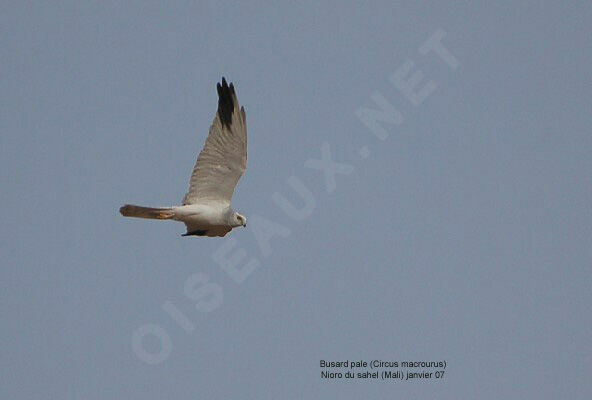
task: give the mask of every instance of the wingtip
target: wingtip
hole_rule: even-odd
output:
[[[230,89],[231,92],[234,93],[234,87],[233,82],[228,83],[228,82],[224,76],[222,76],[221,81],[222,82],[217,84],[218,89]]]
[[[230,82],[230,86],[223,75],[221,82],[217,84],[217,90],[219,98],[218,105],[218,114],[222,125],[229,126],[232,124],[232,118],[233,110],[235,105],[236,97],[233,84]]]

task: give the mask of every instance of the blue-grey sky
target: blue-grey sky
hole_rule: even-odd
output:
[[[1,313],[0,398],[127,399],[478,398],[590,398],[592,394],[591,306],[592,214],[591,64],[592,8],[589,2],[426,2],[300,2],[292,4],[212,1],[48,2],[4,1],[0,7],[1,253],[0,306]],[[233,82],[248,116],[250,161],[233,200],[234,207],[249,218],[249,225],[221,239],[182,238],[183,224],[122,218],[116,210],[125,202],[154,206],[179,204],[186,190],[190,172],[216,110],[215,84],[223,75]],[[445,378],[402,382],[321,379],[319,360],[447,360]],[[332,187],[323,170],[314,169],[324,147],[341,167]],[[236,258],[244,277],[221,266],[224,251]],[[420,51],[433,34],[448,52]],[[385,107],[378,128],[362,118]]]

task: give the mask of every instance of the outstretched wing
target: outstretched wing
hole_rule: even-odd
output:
[[[183,205],[207,201],[213,201],[230,203],[236,185],[246,169],[247,155],[247,138],[246,117],[244,108],[240,108],[232,82],[229,86],[223,77],[222,82],[217,84],[218,99],[218,109],[205,144],[197,159],[190,181],[189,190],[183,200]]]

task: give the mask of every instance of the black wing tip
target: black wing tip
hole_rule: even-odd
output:
[[[235,104],[235,92],[234,87],[232,81],[229,86],[224,76],[221,83],[217,83],[217,90],[219,98],[218,105],[218,114],[222,125],[230,127],[232,123],[232,116]]]
[[[191,236],[204,236],[208,233],[207,232],[206,230],[198,230],[190,232],[188,231],[187,233],[180,235],[184,237]]]

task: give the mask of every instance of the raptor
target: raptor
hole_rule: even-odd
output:
[[[154,208],[128,204],[121,207],[119,212],[126,217],[181,221],[187,226],[187,232],[181,236],[196,236],[223,237],[235,227],[246,227],[247,221],[245,216],[233,210],[231,202],[236,185],[246,169],[247,157],[247,130],[245,109],[239,105],[233,84],[228,84],[223,76],[222,82],[217,84],[218,100],[218,108],[203,149],[199,154],[190,179],[189,189],[180,206]]]

